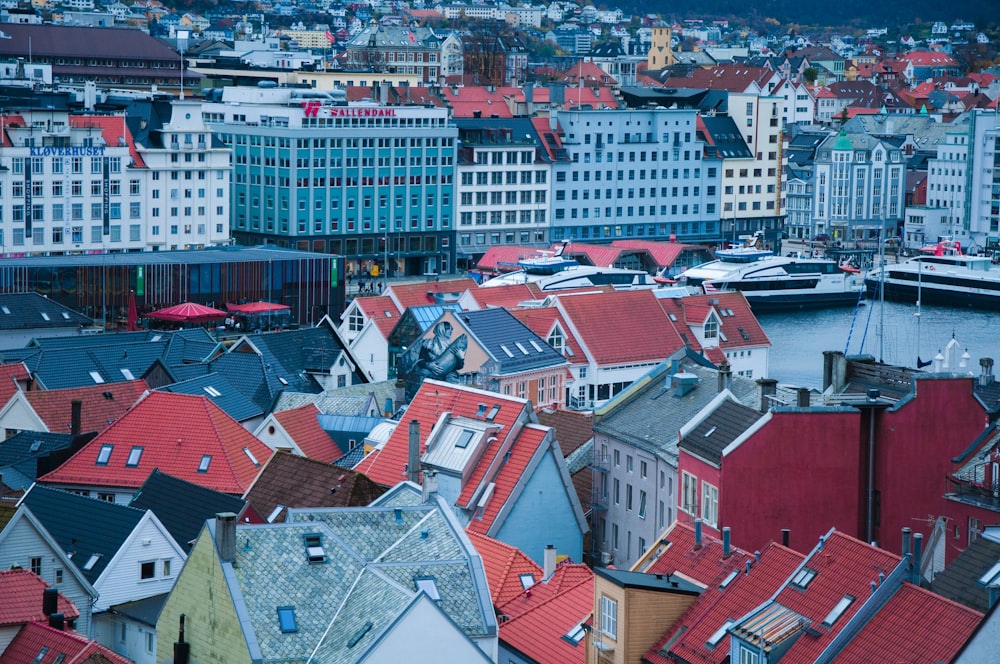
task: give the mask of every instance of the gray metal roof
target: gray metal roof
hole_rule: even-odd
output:
[[[508,311],[502,308],[490,308],[477,311],[464,312],[457,317],[498,364],[498,375],[508,375],[538,369],[567,365],[568,361],[558,352]]]
[[[749,427],[764,415],[759,411],[727,399],[719,404],[712,413],[686,434],[679,444],[680,447],[690,451],[705,460],[717,466],[721,465],[722,453],[726,447],[745,432]]]
[[[22,293],[0,294],[0,331],[21,329],[78,327],[82,325],[89,325],[92,320],[52,300],[33,292],[31,293]]]

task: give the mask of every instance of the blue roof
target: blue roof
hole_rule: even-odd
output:
[[[463,312],[458,318],[499,365],[499,375],[505,375],[567,364],[567,360],[547,343],[505,309],[501,308],[491,308],[478,311]]]
[[[159,388],[159,391],[207,397],[237,422],[241,422],[264,414],[266,410],[248,398],[220,373],[213,372],[205,375],[196,377]]]

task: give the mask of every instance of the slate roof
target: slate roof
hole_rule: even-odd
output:
[[[304,371],[328,373],[332,365],[342,354],[351,357],[350,352],[341,342],[337,334],[330,325],[322,324],[317,326],[295,330],[285,330],[246,337],[261,354],[269,371],[267,375],[269,382],[274,382],[271,392],[276,393],[284,389],[298,389],[302,391],[317,391],[314,380],[301,376]],[[278,380],[279,375],[288,382],[283,384]],[[301,390],[299,385],[309,385],[307,390]],[[364,379],[359,372],[357,383]]]
[[[318,419],[320,412],[314,404],[307,404],[297,408],[287,409],[273,414],[273,418],[299,448],[306,457],[327,463],[331,462],[342,455],[340,448],[321,426]]]
[[[594,572],[584,564],[561,564],[548,581],[540,581],[530,588],[530,592],[523,592],[510,601],[498,607],[499,611],[509,618],[500,625],[500,640],[538,662],[584,662],[586,644],[582,639],[575,644],[564,637],[592,613],[594,606]]]
[[[557,306],[571,326],[578,341],[596,363],[603,367],[662,359],[667,357],[685,345],[679,334],[669,323],[654,294],[648,290],[641,290],[577,295],[557,298]],[[622,334],[621,328],[608,321],[627,322],[629,334]]]
[[[125,416],[109,427],[59,468],[41,478],[44,483],[139,488],[155,468],[177,477],[225,493],[242,495],[273,451],[206,398],[154,391],[141,401]],[[99,453],[103,445],[114,446],[106,464],[98,464]],[[133,466],[126,464],[133,449],[138,447],[143,449],[139,462]],[[205,456],[212,456],[206,472],[198,472]]]
[[[100,432],[119,419],[137,402],[148,389],[147,383],[142,379],[113,383],[61,389],[33,390],[24,393],[24,397],[38,416],[52,433],[67,433],[71,432],[72,408],[72,401],[81,400],[81,432]]]
[[[67,307],[34,292],[12,293],[0,294],[0,334],[4,331],[43,328],[71,328],[91,324],[92,320]]]
[[[704,137],[712,148],[705,148],[709,152],[714,153],[716,157],[727,159],[753,159],[754,155],[747,145],[740,131],[735,122],[730,116],[699,116],[698,123],[699,127],[704,127]]]
[[[439,499],[432,504],[398,507],[379,507],[290,511],[288,523],[259,526],[237,526],[235,560],[231,567],[242,596],[236,604],[240,620],[251,629],[262,659],[269,661],[314,658],[317,662],[344,663],[357,661],[417,594],[415,578],[434,577],[440,597],[439,607],[471,638],[496,634],[496,624],[482,563],[444,501]],[[303,542],[307,534],[320,534],[326,560],[319,564],[309,564]],[[294,605],[298,629],[296,633],[280,633],[275,607]],[[335,599],[335,603],[312,601],[317,595]],[[363,634],[359,631],[367,622],[372,624]]]
[[[143,511],[151,510],[178,544],[188,553],[207,519],[213,518],[218,513],[231,512],[241,516],[247,504],[243,499],[203,487],[167,474],[155,468],[130,501],[129,506]]]
[[[27,507],[58,544],[71,558],[84,577],[92,584],[97,580],[144,516],[145,511],[138,509],[78,495],[36,484],[23,498],[22,505]],[[87,564],[94,555],[100,556],[88,570]]]
[[[524,592],[526,583],[521,580],[521,575],[531,575],[531,585],[541,581],[544,571],[527,555],[515,547],[478,533],[469,532],[468,537],[482,558],[494,606],[498,608]]]
[[[1000,563],[1000,543],[986,537],[980,537],[963,551],[943,570],[937,574],[931,584],[931,589],[937,594],[980,612],[989,611],[989,594],[986,584],[980,583],[980,579]]]
[[[0,657],[0,664],[57,664],[63,662],[100,662],[110,664],[132,664],[130,660],[99,644],[95,641],[89,641],[77,632],[61,631],[38,622],[33,622],[23,626]]]
[[[349,452],[333,462],[333,465],[342,468],[354,470],[366,456],[364,446],[359,445]]]
[[[23,624],[35,621],[47,621],[47,616],[42,612],[44,590],[50,587],[46,582],[29,570],[20,568],[6,570],[0,570],[0,597],[5,598],[0,604],[0,627]],[[79,617],[79,611],[70,599],[59,593],[58,598],[57,609],[68,620]]]
[[[43,24],[11,24],[11,30],[4,30],[10,36],[0,48],[0,56],[15,57],[30,51],[38,58],[92,58],[120,60],[163,61],[174,63],[177,59],[177,52],[142,31],[130,29],[86,27]]]
[[[687,661],[704,661],[719,664],[729,661],[729,637],[725,637],[713,648],[706,647],[706,642],[728,621],[747,614],[776,592],[786,581],[804,558],[802,554],[772,542],[762,550],[758,561],[752,563],[749,573],[745,568],[730,570],[712,580],[700,596],[645,654],[644,659],[651,664],[672,664],[677,658]],[[733,570],[737,576],[728,577]]]
[[[689,452],[717,467],[721,466],[723,449],[743,434],[764,415],[760,411],[740,404],[727,398],[723,400],[695,426],[684,434],[679,444],[679,448]]]
[[[707,367],[683,353],[678,353],[679,359],[675,368],[671,359],[663,362],[632,383],[629,387],[595,412],[594,431],[668,459],[676,459],[678,452],[678,432],[695,415],[718,395],[718,371]],[[758,389],[753,380],[733,375],[730,390],[744,405],[756,405]],[[699,377],[694,389],[680,397],[671,385],[671,376],[679,370]]]
[[[215,358],[210,365],[190,365],[201,368],[198,374],[186,376],[192,378],[205,372],[212,371],[222,375],[258,408],[265,412],[269,411],[276,395],[284,386],[271,375],[269,380],[263,357],[255,352],[226,352]],[[308,383],[304,385],[296,385],[295,390],[318,392],[318,385]]]
[[[156,360],[160,359],[167,345],[166,339],[156,342],[138,343],[121,346],[96,346],[73,348],[43,348],[36,354],[26,361],[37,382],[47,390],[131,381],[143,376]]]
[[[911,660],[916,652],[923,661],[950,662],[983,619],[983,614],[951,601],[906,582],[880,610],[864,624],[860,632],[836,655],[837,664],[868,664],[876,653],[879,660],[889,662]]]
[[[46,456],[50,453],[70,447],[74,437],[67,433],[58,433],[22,431],[0,443],[0,469],[12,466],[19,467],[28,461],[33,469],[37,458]]]
[[[362,474],[337,466],[278,450],[272,457],[258,475],[244,497],[258,514],[274,523],[286,522],[287,508],[275,513],[277,507],[296,508],[358,507],[368,505],[385,491]]]
[[[264,415],[264,409],[254,402],[250,400],[241,392],[222,374],[216,372],[212,372],[205,375],[164,386],[157,389],[161,391],[196,396],[205,396],[236,421],[243,422],[259,416]]]
[[[280,394],[274,404],[273,413],[312,404],[323,414],[353,416],[363,416],[367,414],[366,408],[369,403],[369,395],[356,395],[342,394],[340,390],[315,394],[285,391]],[[358,386],[363,388],[368,386]]]
[[[465,312],[458,316],[466,329],[470,332],[498,366],[497,374],[502,376],[565,365],[567,361],[544,340],[505,309],[499,308],[491,308],[478,311]]]

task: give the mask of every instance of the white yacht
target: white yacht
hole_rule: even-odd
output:
[[[699,287],[706,293],[737,290],[743,292],[755,312],[857,304],[863,288],[863,279],[856,268],[829,259],[797,256],[779,257],[770,251],[751,246],[745,246],[733,249],[718,250],[714,261],[690,268],[677,277],[679,285]]]
[[[995,309],[1000,309],[1000,270],[989,257],[966,255],[945,250],[916,256],[898,264],[887,264],[868,273],[865,282],[868,293],[874,298],[881,297],[884,281],[884,298],[890,300]]]

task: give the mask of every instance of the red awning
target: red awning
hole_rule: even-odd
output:
[[[149,318],[178,322],[205,322],[222,319],[227,316],[226,312],[199,304],[193,303],[182,303],[146,314]]]
[[[226,307],[229,311],[246,314],[259,314],[279,311],[290,310],[290,306],[263,301],[241,304],[235,304],[227,303]]]

